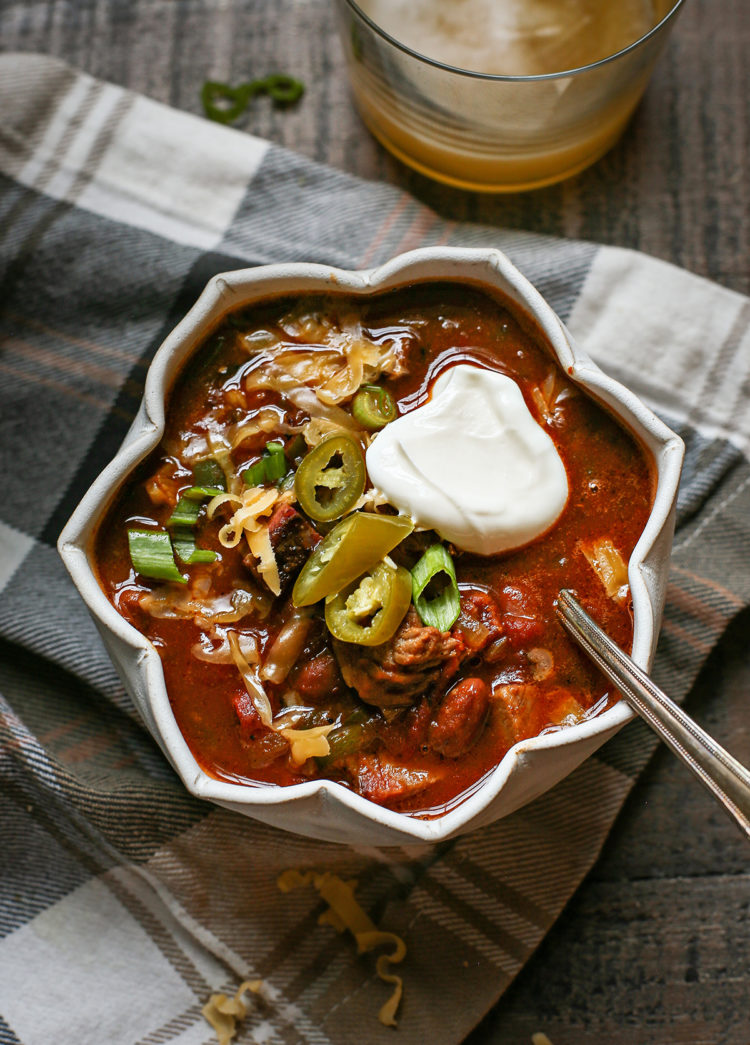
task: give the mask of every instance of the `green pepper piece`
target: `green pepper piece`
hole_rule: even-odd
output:
[[[376,565],[413,530],[414,525],[411,520],[402,516],[390,516],[357,511],[340,522],[334,528],[314,550],[303,567],[294,585],[292,599],[295,606],[307,606],[339,591]]]
[[[326,623],[332,635],[341,641],[366,646],[380,645],[392,637],[406,614],[411,602],[411,575],[407,569],[382,561],[370,572],[339,593],[326,598],[325,613]]]
[[[370,738],[372,732],[371,725],[373,718],[364,708],[356,708],[345,721],[327,736],[329,747],[329,755],[316,758],[320,768],[325,768],[339,759],[360,749]]]
[[[390,392],[380,386],[366,384],[361,386],[352,403],[352,415],[359,424],[368,429],[379,429],[395,419],[397,415],[396,404]]]
[[[298,467],[295,478],[295,495],[304,512],[315,521],[328,522],[338,519],[352,509],[364,491],[365,483],[365,463],[360,443],[352,436],[344,432],[334,434],[323,440],[307,454]]]

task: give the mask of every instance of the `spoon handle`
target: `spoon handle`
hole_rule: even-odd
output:
[[[557,613],[566,629],[617,688],[633,709],[637,711],[677,756],[681,758],[734,819],[750,840],[750,773],[662,691],[651,680],[606,634],[581,607],[569,590],[562,590],[558,596]]]

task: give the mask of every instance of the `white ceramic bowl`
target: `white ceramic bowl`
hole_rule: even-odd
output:
[[[95,532],[115,493],[134,468],[160,441],[164,428],[165,395],[187,358],[228,311],[270,296],[332,290],[364,297],[417,280],[466,280],[500,292],[533,318],[570,377],[604,403],[635,433],[653,457],[658,479],[651,516],[630,560],[629,573],[634,615],[633,657],[645,670],[651,667],[663,609],[674,520],[674,509],[683,453],[683,442],[628,390],[601,372],[572,339],[546,302],[500,251],[489,249],[426,248],[402,255],[371,271],[343,271],[316,264],[278,264],[215,275],[191,310],[158,349],[148,373],[141,407],[118,454],[91,487],[59,537],[58,548],[76,586],[92,614],[113,661],[149,729],[192,794],[281,828],[322,839],[352,844],[400,844],[438,841],[475,829],[511,813],[558,782],[615,733],[633,714],[623,701],[581,724],[517,743],[469,797],[441,817],[429,820],[384,809],[332,781],[317,780],[282,788],[274,785],[226,783],[208,776],[195,761],[175,721],[167,695],[160,658],[153,645],[119,615],[101,590],[92,565]]]

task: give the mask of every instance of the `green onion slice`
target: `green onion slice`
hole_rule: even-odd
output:
[[[288,469],[288,465],[283,443],[276,439],[267,443],[261,458],[242,472],[242,477],[247,486],[258,486],[268,482],[277,482],[286,476]]]
[[[165,531],[142,530],[128,530],[128,540],[131,562],[136,572],[147,578],[186,583],[188,579],[181,574],[176,565],[169,536]]]
[[[169,527],[193,527],[197,522],[202,506],[201,502],[190,498],[186,496],[181,496],[176,506],[165,524]]]
[[[216,496],[226,492],[223,488],[202,486],[194,486],[182,492],[182,497],[186,498],[193,501],[202,501]]]
[[[460,611],[460,599],[454,564],[448,552],[442,544],[435,544],[428,548],[411,572],[412,578],[412,594],[416,610],[423,624],[435,627],[442,632],[448,631],[458,618]],[[424,593],[433,578],[439,578],[442,573],[443,586],[434,597],[427,598]]]
[[[242,472],[242,477],[247,486],[252,487],[262,485],[266,480],[266,459],[262,458]]]
[[[217,557],[217,553],[211,550],[197,548],[193,529],[178,529],[173,534],[173,544],[176,554],[185,564],[190,565],[201,563],[209,563],[215,561]]]
[[[195,463],[193,470],[193,478],[194,488],[203,488],[222,491],[226,491],[226,478],[222,469],[218,462],[213,458],[206,458]]]
[[[397,412],[394,398],[387,390],[376,385],[365,384],[361,386],[352,403],[352,415],[359,424],[368,429],[380,429],[396,418]]]
[[[287,463],[282,442],[272,441],[267,444],[265,450],[268,456],[265,460],[265,470],[268,481],[276,481],[284,477],[287,471]]]

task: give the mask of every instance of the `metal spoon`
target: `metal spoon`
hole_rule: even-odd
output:
[[[671,749],[695,774],[735,821],[750,840],[750,773],[662,691],[650,679],[602,630],[582,608],[569,590],[561,590],[556,606],[557,613],[566,629],[616,687],[632,708],[637,711]]]

